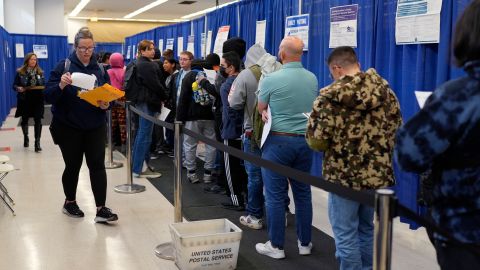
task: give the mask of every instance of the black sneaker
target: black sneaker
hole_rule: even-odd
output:
[[[99,222],[103,223],[106,222],[119,220],[117,214],[112,213],[111,209],[108,208],[104,206],[98,210],[96,216],[94,220],[95,222]]]
[[[84,212],[81,210],[80,209],[76,202],[76,201],[72,202],[68,202],[70,203],[65,202],[63,207],[62,210],[63,213],[70,217],[79,218],[84,217]]]

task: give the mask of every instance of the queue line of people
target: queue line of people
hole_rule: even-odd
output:
[[[180,53],[180,70],[176,72],[174,58],[165,58],[161,65],[154,63],[154,43],[145,39],[139,43],[135,77],[139,83],[139,94],[134,103],[137,108],[152,116],[166,106],[174,110],[171,119],[185,122],[186,128],[274,162],[308,172],[312,164],[312,150],[324,152],[322,172],[325,180],[357,190],[372,190],[392,187],[395,183],[392,164],[394,149],[400,166],[408,171],[421,172],[431,168],[434,181],[432,211],[435,222],[446,227],[462,245],[435,234],[434,242],[441,269],[467,269],[480,263],[477,255],[480,230],[475,224],[480,209],[476,203],[480,195],[479,180],[478,151],[476,142],[480,113],[476,106],[480,93],[478,45],[471,42],[480,36],[480,29],[465,31],[461,28],[479,21],[480,1],[474,1],[467,8],[457,24],[454,43],[454,55],[458,64],[467,71],[467,77],[443,85],[428,99],[424,108],[403,127],[399,102],[388,82],[372,68],[362,72],[355,50],[349,47],[334,48],[327,59],[327,66],[334,82],[318,91],[318,79],[301,65],[304,44],[298,37],[285,37],[280,44],[278,62],[257,44],[250,48],[245,63],[241,61],[245,52],[244,41],[229,49],[232,43],[226,42],[219,63],[197,60],[187,51]],[[99,84],[112,81],[120,86],[119,72],[107,72],[93,59],[94,39],[88,28],[81,28],[75,38],[75,51],[55,67],[43,92],[28,91],[42,85],[43,74],[34,54],[28,54],[23,65],[17,72],[14,88],[18,93],[19,105],[28,100],[30,109],[40,107],[33,104],[33,93],[40,93],[52,106],[53,119],[50,128],[54,142],[60,147],[65,163],[62,179],[65,195],[62,212],[71,217],[83,217],[84,213],[75,200],[80,166],[85,155],[97,209],[96,222],[116,221],[119,217],[106,207],[106,176],[104,164],[105,146],[105,112],[111,105],[100,100],[96,108],[76,97],[78,89],[72,85],[71,72],[79,72],[95,75]],[[311,239],[312,209],[311,187],[295,179],[289,179],[273,171],[224,155],[223,162],[225,175],[218,174],[218,157],[213,147],[206,146],[206,159],[202,181],[210,184],[216,175],[216,185],[223,185],[230,202],[224,205],[229,209],[246,211],[246,215],[239,217],[241,224],[253,229],[264,228],[263,218],[267,219],[268,241],[256,245],[257,252],[275,259],[285,259],[285,227],[289,201],[288,188],[292,189],[296,212],[297,244],[299,255],[310,255],[313,247]],[[342,269],[371,269],[373,254],[373,208],[335,194],[329,194],[328,209],[336,246],[336,256]],[[140,117],[133,150],[133,174],[138,177],[161,177],[148,164],[152,133],[152,123]],[[196,140],[186,135],[183,139],[184,151],[182,158],[190,184],[201,182],[196,170]],[[43,110],[24,112],[19,110],[24,131],[24,146],[29,147],[28,133],[23,126],[33,114],[35,121],[35,152],[42,151],[39,144],[41,128],[36,129]],[[258,116],[264,122],[271,121],[271,131],[263,146],[258,143]],[[215,83],[209,83],[202,70],[219,66]],[[453,155],[459,160],[452,162],[447,158]],[[215,110],[220,110],[222,117],[218,118]],[[114,66],[123,70],[122,64]]]

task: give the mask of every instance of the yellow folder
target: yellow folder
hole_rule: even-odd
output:
[[[99,101],[110,102],[118,99],[124,96],[125,92],[118,89],[106,83],[104,85],[88,91],[83,91],[78,93],[78,97],[84,100],[97,107],[99,107],[98,103],[96,102]]]

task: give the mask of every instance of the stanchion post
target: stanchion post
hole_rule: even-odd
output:
[[[115,186],[114,190],[119,193],[124,193],[128,194],[137,193],[145,191],[145,186],[136,184],[133,184],[132,167],[132,159],[131,155],[132,151],[131,146],[132,145],[131,138],[132,131],[131,122],[132,119],[130,109],[131,102],[126,100],[125,104],[126,124],[126,130],[127,128],[126,134],[127,154],[126,152],[127,158],[127,184]]]
[[[375,198],[375,207],[374,230],[374,245],[373,268],[375,270],[390,270],[392,258],[391,259],[392,247],[392,225],[395,201],[394,196],[394,191],[387,189],[380,189],[376,191]]]
[[[181,186],[182,178],[182,147],[183,143],[181,137],[183,125],[181,121],[175,121],[174,140],[174,158],[175,156],[174,163],[175,161],[174,170],[175,168],[174,177],[174,223],[183,222],[182,211],[182,184]]]
[[[182,131],[183,125],[181,121],[175,121],[174,126],[175,126],[174,133],[174,199],[174,223],[183,222],[182,209],[182,147]],[[168,260],[173,260],[175,259],[174,255],[175,251],[174,246],[172,242],[167,242],[159,245],[155,248],[155,254],[160,258]]]
[[[113,153],[112,132],[112,111],[110,108],[107,112],[107,160],[105,163],[105,167],[106,169],[110,169],[119,168],[123,166],[123,164],[118,162],[114,162],[113,159]]]

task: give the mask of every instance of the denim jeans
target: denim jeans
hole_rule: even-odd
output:
[[[372,269],[373,251],[373,236],[374,228],[373,223],[374,209],[354,201],[349,200],[337,195],[330,193],[328,200],[328,207],[329,217],[335,239],[336,249],[335,255],[340,264],[340,270],[363,270]]]
[[[285,212],[288,195],[288,182],[286,177],[270,170],[262,168],[262,174],[265,187],[265,195],[267,218],[268,235],[272,244],[277,247],[283,248],[285,239]],[[304,137],[279,136],[270,134],[262,149],[262,158],[309,173],[311,168],[312,156],[312,150],[308,147]],[[311,187],[294,179],[290,179],[290,183],[294,199],[295,205],[296,230],[298,238],[304,246],[311,242],[312,210]]]
[[[257,218],[263,218],[263,207],[264,203],[263,188],[263,184],[261,168],[245,160],[244,163],[245,169],[248,175],[248,179],[247,190],[248,188],[247,208],[246,210],[247,214],[251,215]],[[261,151],[256,145],[251,143],[251,139],[244,136],[243,141],[243,152],[251,154],[261,157]]]
[[[132,167],[132,172],[137,174],[141,174],[144,161],[148,162],[150,158],[150,146],[152,138],[153,123],[143,117],[139,117],[139,125],[137,130],[132,153],[133,164]],[[153,117],[155,113],[151,111],[145,103],[135,105],[137,109]]]

